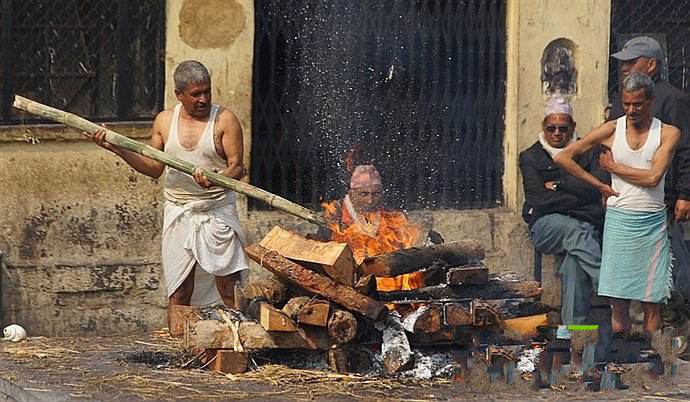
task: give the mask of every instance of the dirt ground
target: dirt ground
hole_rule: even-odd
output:
[[[573,382],[557,388],[537,389],[520,379],[517,384],[490,383],[485,371],[477,369],[464,377],[459,376],[430,380],[408,379],[380,379],[369,377],[337,374],[320,370],[293,369],[266,361],[258,361],[259,368],[240,375],[222,375],[203,369],[178,368],[194,358],[181,352],[180,341],[171,338],[161,331],[147,335],[123,337],[33,338],[17,343],[0,342],[0,400],[45,400],[56,401],[89,400],[107,401],[176,400],[198,401],[215,400],[322,400],[326,401],[359,400],[549,400],[620,400],[671,401],[690,400],[690,363],[681,362],[679,375],[673,378],[650,379],[644,372],[634,377],[629,389],[612,392],[595,392],[582,390],[582,385]]]

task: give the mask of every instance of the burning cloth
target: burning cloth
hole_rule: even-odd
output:
[[[414,246],[421,233],[419,226],[410,223],[401,212],[385,210],[381,208],[370,212],[356,212],[348,195],[342,199],[321,205],[325,208],[324,216],[329,223],[330,238],[334,241],[347,243],[352,250],[356,263],[360,264],[366,257],[388,253]],[[376,278],[378,290],[389,291],[414,289],[422,286],[422,273],[413,273],[391,278]]]

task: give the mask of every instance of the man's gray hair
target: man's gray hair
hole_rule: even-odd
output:
[[[628,75],[623,81],[623,91],[630,92],[635,92],[639,90],[644,90],[645,96],[648,100],[655,96],[654,89],[654,84],[651,78],[647,75],[639,72],[635,72]]]
[[[195,84],[210,83],[210,75],[206,67],[201,63],[195,60],[188,60],[180,63],[175,70],[173,77],[176,91],[182,91],[189,87],[190,85]]]

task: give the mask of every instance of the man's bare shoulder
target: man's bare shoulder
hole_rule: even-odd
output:
[[[233,112],[229,109],[221,106],[218,116],[219,121],[225,124],[235,125],[235,124],[239,125],[239,120],[235,114],[234,112]]]
[[[669,124],[663,123],[662,122],[661,133],[662,137],[680,137],[681,134],[680,129],[675,126]]]

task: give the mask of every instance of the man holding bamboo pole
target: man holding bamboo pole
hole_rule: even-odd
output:
[[[249,269],[243,250],[244,234],[239,224],[235,203],[235,192],[212,185],[200,169],[196,169],[191,176],[163,165],[162,163],[109,143],[105,139],[105,131],[99,131],[92,136],[94,142],[118,155],[137,171],[156,179],[166,170],[164,193],[166,199],[162,239],[163,270],[169,299],[168,324],[171,331],[175,326],[173,312],[175,305],[210,305],[223,301],[227,306],[234,307],[234,285],[240,278],[240,271]],[[211,102],[211,82],[208,70],[198,61],[186,61],[179,64],[174,73],[175,93],[179,102],[175,107],[160,112],[154,120],[151,139],[151,146],[170,155],[237,180],[247,174],[243,166],[243,136],[239,121],[231,111]]]

